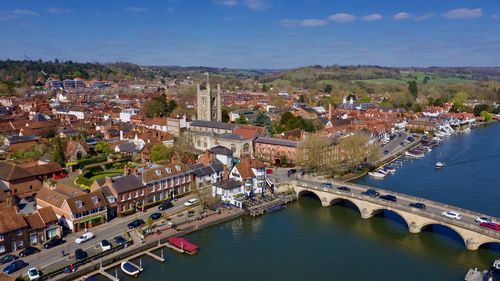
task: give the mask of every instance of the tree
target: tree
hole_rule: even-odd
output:
[[[173,99],[169,101],[168,104],[168,112],[171,113],[177,108],[177,102],[176,104],[175,99],[174,101]]]
[[[281,115],[280,124],[287,124],[289,121],[294,119],[295,117],[291,112],[287,111],[285,112]]]
[[[65,160],[64,153],[62,145],[62,142],[59,136],[56,136],[52,141],[52,145],[53,147],[51,156],[51,160],[62,165],[63,164]]]
[[[465,105],[464,104],[467,100],[468,99],[468,95],[466,92],[460,91],[455,94],[452,100],[453,105],[451,106],[453,107],[452,110],[454,112],[462,112],[467,110]]]
[[[266,127],[268,131],[271,131],[272,127],[272,123],[270,117],[265,113],[261,111],[259,111],[256,116],[255,120],[253,123],[253,125],[264,127]]]
[[[482,111],[480,114],[484,119],[485,122],[487,122],[491,121],[492,117],[492,114],[486,111]]]
[[[172,156],[174,151],[174,147],[166,147],[165,145],[161,144],[154,144],[152,148],[150,153],[151,159],[154,162],[169,160]]]
[[[412,81],[408,81],[408,90],[413,97],[416,98],[417,98],[418,94],[418,89],[417,82],[414,80],[410,80]]]
[[[109,146],[108,142],[104,141],[100,141],[98,142],[97,142],[94,149],[97,153],[102,154],[106,154],[106,155],[110,153],[111,151],[110,147]]]
[[[170,101],[172,102],[167,103],[165,94],[162,94],[160,97],[156,97],[149,101],[145,104],[145,112],[147,117],[150,118],[158,117],[163,116],[172,111],[174,110],[177,105],[176,105],[175,101]]]
[[[340,140],[339,145],[340,152],[345,163],[348,168],[356,170],[358,165],[364,162],[373,163],[380,158],[381,152],[376,142],[372,144],[370,144],[368,135],[358,130],[349,136],[345,137]]]
[[[473,112],[475,116],[480,116],[482,111],[492,112],[493,110],[492,106],[485,104],[481,104],[474,106],[473,111]]]
[[[262,83],[261,91],[263,92],[267,92],[268,90],[268,86],[264,83],[263,85]]]
[[[331,93],[333,89],[332,86],[333,85],[328,84],[326,86],[325,84],[324,91],[326,93]]]
[[[246,117],[242,114],[240,114],[238,118],[234,121],[238,124],[246,124],[248,123]]]
[[[227,108],[222,108],[222,122],[226,123],[230,121],[229,112]]]
[[[360,98],[359,101],[359,102],[364,103],[370,102],[371,100],[371,98],[367,96],[364,96]]]
[[[333,143],[330,139],[323,137],[315,137],[301,143],[298,148],[298,154],[297,156],[299,164],[304,167],[305,170],[309,172],[318,172],[327,171],[334,172],[339,162],[338,155],[335,154],[335,148]]]

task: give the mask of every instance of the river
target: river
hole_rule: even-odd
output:
[[[461,281],[469,267],[488,268],[494,259],[500,256],[500,245],[490,245],[473,252],[466,250],[462,240],[457,234],[447,228],[434,226],[418,234],[410,234],[403,220],[391,212],[385,212],[367,220],[361,219],[358,210],[348,203],[324,208],[316,197],[302,197],[295,203],[291,204],[284,210],[253,219],[245,217],[188,235],[189,240],[199,245],[202,250],[195,256],[180,255],[165,249],[167,261],[161,264],[148,257],[142,257],[145,270],[137,280],[218,280],[235,279],[239,281],[272,280],[337,280],[368,280],[372,281],[393,280],[414,280]],[[500,123],[495,123],[482,128],[475,129],[469,134],[451,137],[420,160],[408,161],[394,174],[382,180],[377,180],[366,177],[356,182],[427,198],[500,217]],[[447,162],[447,166],[439,171],[434,168],[435,161]],[[130,279],[119,272],[120,280]]]

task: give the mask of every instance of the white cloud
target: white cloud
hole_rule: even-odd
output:
[[[450,19],[471,19],[480,17],[484,14],[483,13],[481,8],[474,9],[460,8],[458,9],[450,10],[443,14],[443,17]]]
[[[392,17],[396,20],[404,20],[412,18],[413,16],[412,14],[405,12],[400,12],[396,14]]]
[[[72,13],[73,11],[73,10],[66,8],[57,8],[54,7],[46,9],[47,12],[51,14],[55,14]]]
[[[15,10],[5,11],[0,11],[0,21],[2,21],[13,20],[22,18],[39,16],[40,15],[36,12],[31,10],[23,9],[13,9]]]
[[[267,9],[272,5],[266,0],[244,0],[243,4],[252,10],[262,10]]]
[[[328,25],[328,21],[327,20],[319,19],[308,19],[300,20],[284,19],[280,21],[280,25],[284,27],[295,27],[299,26],[304,27],[318,27]]]
[[[348,23],[353,21],[357,18],[353,15],[346,13],[336,13],[338,14],[330,15],[328,18],[333,21],[343,23]]]
[[[320,19],[305,19],[301,21],[298,23],[302,26],[307,27],[314,27],[323,26],[328,24],[328,21]]]
[[[218,0],[214,2],[219,5],[231,7],[237,5],[238,3],[238,1],[236,0]]]
[[[128,6],[123,9],[126,11],[136,13],[143,13],[148,11],[148,9],[143,7],[138,7]]]
[[[372,13],[374,14],[367,15],[361,18],[365,21],[375,21],[383,19],[383,16],[381,14],[377,13]]]

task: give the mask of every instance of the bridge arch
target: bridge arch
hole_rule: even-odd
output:
[[[411,225],[411,220],[409,219],[402,213],[397,210],[390,208],[380,208],[373,210],[371,215],[374,216],[381,213],[385,211],[389,212],[389,213],[397,215],[397,217],[401,218],[404,222],[407,228],[409,229]]]
[[[431,227],[434,225],[442,227],[450,230],[454,233],[458,235],[461,239],[462,244],[466,246],[467,248],[467,237],[466,237],[458,230],[454,227],[446,224],[441,223],[437,221],[435,222],[423,224],[420,228],[421,232],[422,231]],[[448,238],[452,239],[452,238],[448,236]]]
[[[479,248],[490,248],[494,251],[496,252],[500,252],[500,243],[499,241],[495,241],[491,240],[493,241],[487,241],[479,244],[478,247]]]
[[[360,207],[355,201],[348,198],[342,197],[336,197],[332,199],[330,199],[330,201],[328,203],[329,206],[338,204],[344,202],[345,202],[355,207],[355,208],[352,209],[356,209],[360,214],[362,209]]]
[[[308,195],[313,195],[313,197],[315,197],[320,201],[322,201],[321,196],[316,192],[312,190],[308,190],[304,189],[305,190],[302,190],[297,193],[297,197]]]

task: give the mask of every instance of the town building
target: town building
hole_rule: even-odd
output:
[[[207,75],[207,81],[206,85],[203,90],[198,83],[197,88],[197,119],[205,121],[216,121],[221,122],[222,120],[221,89],[219,83],[217,86],[216,92],[212,92],[212,90],[210,86],[208,72]]]
[[[8,207],[10,208],[5,208],[0,211],[0,254],[8,253],[13,252],[28,245],[28,225],[22,216],[16,212],[15,207]]]

